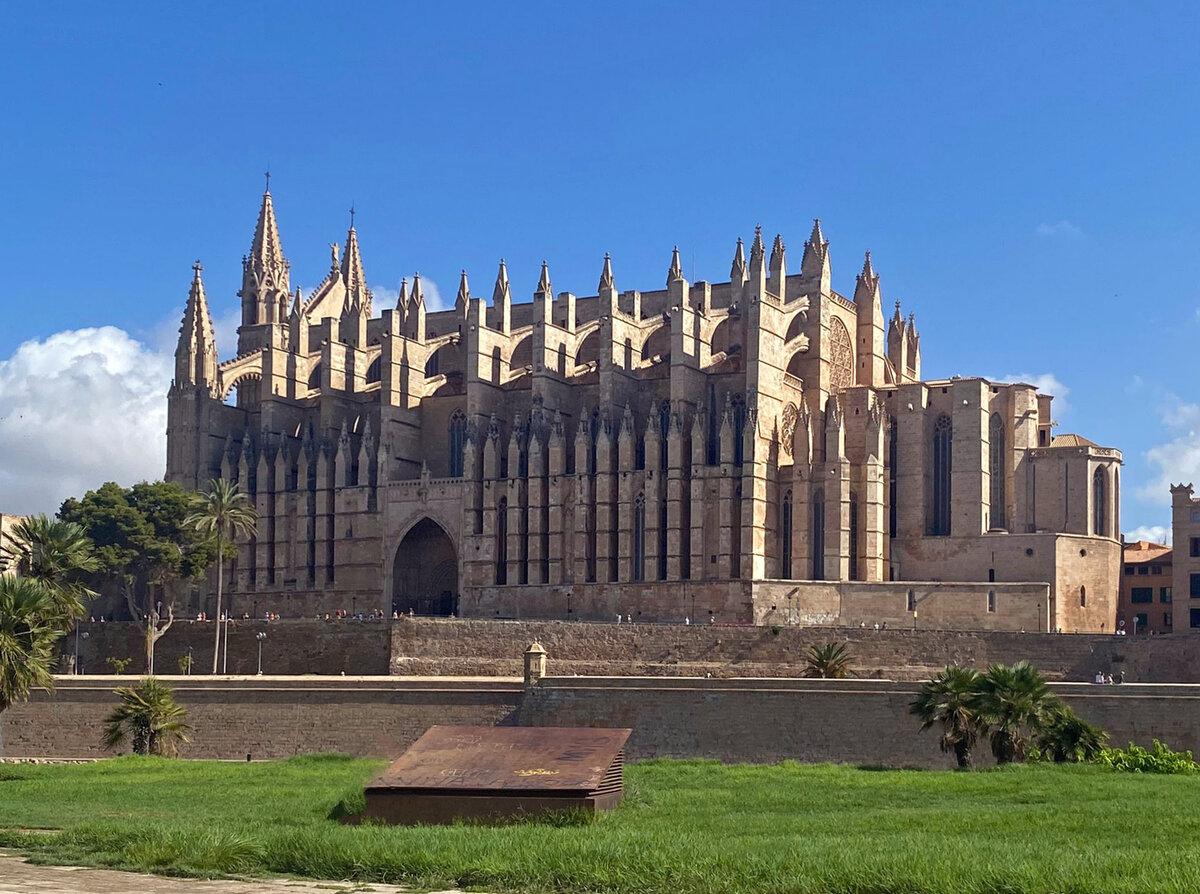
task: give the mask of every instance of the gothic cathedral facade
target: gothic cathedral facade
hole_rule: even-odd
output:
[[[923,381],[921,341],[913,315],[885,314],[879,279],[868,252],[850,298],[833,290],[829,244],[815,221],[796,273],[788,273],[785,243],[777,235],[769,251],[757,230],[747,255],[738,239],[728,283],[688,282],[675,250],[663,289],[619,291],[607,255],[594,296],[555,292],[545,262],[531,301],[515,301],[502,260],[488,301],[473,294],[464,271],[452,310],[428,310],[419,275],[402,285],[398,303],[376,315],[354,227],[332,253],[328,276],[309,294],[292,291],[270,192],[265,192],[243,275],[236,357],[220,362],[199,263],[187,299],[169,398],[167,478],[198,490],[218,476],[235,481],[256,503],[259,523],[230,568],[232,608],[300,615],[343,609],[468,616],[612,620],[618,614],[659,621],[824,624],[886,623],[954,628],[1111,630],[1118,595],[1120,453],[1075,435],[1052,434],[1051,399],[1030,385],[969,378]]]

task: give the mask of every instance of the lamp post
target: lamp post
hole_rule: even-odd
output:
[[[262,655],[263,643],[267,637],[267,634],[264,630],[257,633],[256,637],[258,641],[258,666],[257,675],[262,675]]]
[[[81,673],[79,665],[79,643],[81,635],[85,640],[89,637],[89,633],[86,632],[80,633],[80,625],[77,621],[76,631],[74,657],[74,674],[78,675]]]
[[[222,674],[227,674],[228,646],[228,637],[230,616],[227,610],[224,617],[223,645],[222,648],[223,653],[222,658]],[[220,623],[220,618],[218,622]]]

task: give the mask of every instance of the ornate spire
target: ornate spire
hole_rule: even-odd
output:
[[[673,250],[673,255],[667,278],[667,284],[683,280],[683,275],[682,271],[678,246],[676,245]]]
[[[402,311],[406,310],[408,302],[408,289],[407,278],[402,278],[396,308]]]
[[[548,269],[548,265],[547,261],[543,260],[539,282],[535,294],[541,294],[547,300],[553,300],[553,291]]]
[[[470,294],[467,273],[465,269],[461,270],[460,282],[456,298],[456,310],[461,312],[467,305],[470,299]]]
[[[367,286],[355,228],[351,226],[348,232],[345,250],[342,257],[340,269],[346,288],[346,306],[369,317],[371,313],[371,293]]]
[[[412,290],[410,297],[410,303],[414,306],[419,306],[424,304],[423,291],[421,285],[420,275],[418,271],[414,274]]]
[[[731,282],[735,285],[740,285],[744,284],[748,277],[747,272],[746,261],[744,253],[743,240],[739,237],[737,240],[736,250],[731,269]]]
[[[755,234],[751,250],[751,265],[757,261],[761,262],[765,255],[765,246],[762,239],[762,228],[759,224],[755,229]]]
[[[253,274],[256,284],[261,288],[273,288],[290,292],[289,278],[289,266],[282,249],[271,193],[268,188],[264,193],[250,251],[244,265],[246,275]]]
[[[610,256],[606,251],[601,277],[599,283],[598,290],[602,292],[606,290],[611,290],[615,288]]]
[[[871,254],[869,250],[865,252],[864,264],[859,278],[869,281],[878,280],[878,275],[874,272],[871,260]]]
[[[505,259],[501,258],[493,292],[492,301],[494,306],[498,306],[503,302],[511,300],[511,294]]]
[[[193,278],[185,308],[175,355],[176,362],[175,381],[178,386],[187,383],[206,387],[209,392],[215,395],[217,384],[217,355],[214,330],[201,275],[202,265],[198,259],[193,266]]]
[[[786,249],[780,234],[777,234],[774,239],[770,260],[770,266],[774,267],[783,261]]]
[[[879,277],[874,271],[869,250],[866,251],[862,272],[858,275],[854,298],[855,302],[876,300],[879,286]]]

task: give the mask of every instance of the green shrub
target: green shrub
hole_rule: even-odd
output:
[[[1145,749],[1131,742],[1127,749],[1106,749],[1096,758],[1096,762],[1113,770],[1124,772],[1166,774],[1192,774],[1200,772],[1200,766],[1195,762],[1191,751],[1179,752],[1174,751],[1155,738],[1150,749]]]

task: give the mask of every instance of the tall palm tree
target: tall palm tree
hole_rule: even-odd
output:
[[[208,492],[194,495],[193,511],[183,522],[203,534],[215,539],[217,562],[217,577],[216,630],[212,673],[217,673],[220,641],[220,624],[222,601],[224,553],[227,544],[234,542],[238,539],[254,536],[255,530],[256,511],[246,494],[239,492],[237,484],[223,479],[214,479],[209,482]]]
[[[42,583],[35,579],[0,575],[0,713],[17,701],[27,698],[32,687],[53,690],[54,643],[64,632],[63,619],[52,595]]]
[[[991,749],[1000,764],[1023,760],[1030,737],[1047,719],[1050,711],[1057,702],[1040,672],[1025,660],[1010,666],[994,663],[980,679],[978,692],[969,704],[990,731]]]
[[[103,743],[106,748],[116,749],[128,738],[132,738],[133,753],[141,755],[174,756],[177,742],[188,742],[187,734],[191,728],[186,722],[187,710],[175,702],[172,689],[152,677],[146,677],[135,687],[124,687],[114,690],[122,701],[107,717]]]
[[[916,698],[910,705],[910,711],[922,721],[922,731],[940,723],[944,729],[939,744],[943,752],[953,752],[959,769],[969,768],[971,751],[983,729],[972,703],[979,693],[981,674],[973,668],[950,665],[921,687]]]
[[[850,673],[849,663],[850,655],[847,646],[843,643],[827,643],[819,645],[810,646],[805,657],[806,667],[804,673],[805,677],[842,679],[848,677]]]
[[[95,598],[97,594],[77,579],[77,574],[95,571],[100,566],[92,543],[79,523],[60,521],[41,514],[22,519],[13,526],[10,535],[12,546],[6,547],[2,558],[5,565],[16,565],[18,572],[44,585],[49,595],[64,618],[70,622],[84,616],[83,600]]]

